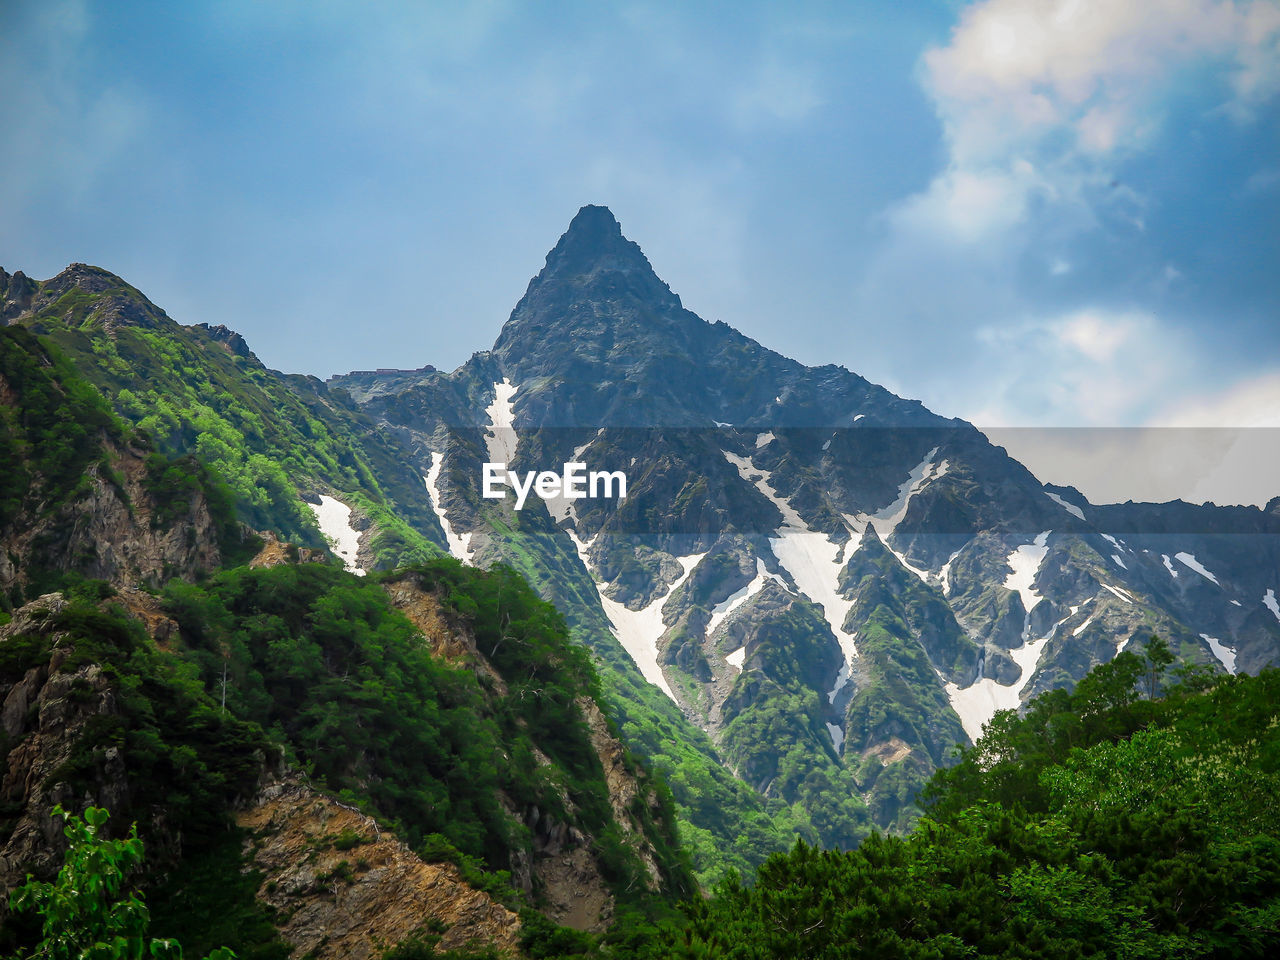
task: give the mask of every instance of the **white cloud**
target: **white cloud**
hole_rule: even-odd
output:
[[[967,381],[955,383],[945,409],[982,426],[1029,427],[1039,425],[1059,427],[1142,426],[1193,368],[1193,355],[1182,337],[1149,313],[1091,308],[1060,315],[980,328],[976,335],[981,348],[980,356],[970,364]],[[981,390],[973,390],[974,381],[982,384]]]
[[[895,227],[909,234],[945,239],[964,244],[975,244],[1007,231],[1023,219],[1029,196],[1037,186],[1035,172],[1028,163],[1016,163],[1011,170],[951,168],[936,178],[926,192],[910,198],[890,216]]]
[[[1089,296],[1079,287],[1104,267],[1089,260],[1087,240],[1107,232],[1109,243],[1092,249],[1122,250],[1143,232],[1157,200],[1116,176],[1121,164],[1153,142],[1170,103],[1186,101],[1185,82],[1193,74],[1209,97],[1220,95],[1239,116],[1280,90],[1280,3],[1271,0],[981,0],[964,8],[947,42],[921,57],[921,79],[941,121],[946,155],[929,184],[885,210],[886,241],[870,260],[857,292],[859,313],[892,317],[898,343],[869,345],[881,367],[868,371],[925,398],[934,408],[984,424],[1142,426],[1190,383],[1201,384],[1208,375],[1204,354],[1138,301],[1120,306],[1097,299],[1091,309],[1034,306],[1034,264],[1064,282],[1064,295]],[[1153,298],[1183,279],[1171,263],[1160,276],[1144,275]],[[1264,169],[1256,175],[1251,189],[1267,189],[1272,182]],[[918,387],[921,366],[929,368],[927,387]],[[1217,76],[1219,86],[1203,85],[1205,76]]]
[[[1110,363],[1121,347],[1150,332],[1155,323],[1148,316],[1108,316],[1096,311],[1082,311],[1055,323],[1051,328],[1063,345],[1070,347],[1097,363]]]
[[[1231,71],[1235,94],[1241,101],[1254,101],[1274,94],[1280,73],[1276,55],[1280,34],[1280,7],[1272,0],[1237,3],[1221,0],[984,0],[967,8],[947,45],[927,52],[924,61],[927,85],[937,101],[957,158],[963,162],[1018,141],[1067,128],[1074,129],[1078,145],[1103,153],[1124,146],[1126,119],[1139,113],[1160,84],[1181,68],[1203,58],[1221,58]],[[989,135],[997,120],[1002,133],[992,144]]]
[[[1193,502],[1263,505],[1280,493],[1280,369],[1216,391],[1193,391],[1188,388],[1195,365],[1189,346],[1146,314],[1112,314],[1094,310],[1024,325],[1016,335],[1024,342],[1019,349],[1034,366],[1032,376],[1019,376],[996,367],[983,377],[991,386],[987,407],[966,412],[966,416],[1044,481],[1075,486],[1095,503],[1137,500],[1160,502],[1179,498]],[[987,332],[987,342],[1016,334]]]
[[[1158,127],[1159,96],[1183,69],[1214,60],[1230,73],[1234,99],[1223,106],[1238,114],[1280,90],[1280,5],[1273,0],[1238,3],[1220,0],[984,0],[966,8],[947,45],[927,51],[923,59],[924,82],[942,119],[950,160],[927,190],[904,204],[917,215],[930,210],[940,226],[965,243],[983,237],[982,230],[956,231],[953,225],[955,209],[972,207],[972,183],[1004,183],[1007,189],[976,198],[992,210],[972,212],[975,219],[1011,228],[1023,219],[1032,191],[1058,204],[1080,202],[1085,188],[1108,179],[1111,161],[1141,147]]]
[[[1202,471],[1188,474],[1194,482],[1186,498],[1194,501],[1209,500],[1222,504],[1233,503],[1263,505],[1273,497],[1280,495],[1280,369],[1275,369],[1217,391],[1190,394],[1180,397],[1152,420],[1155,424],[1167,428],[1164,432],[1186,437],[1201,453]]]

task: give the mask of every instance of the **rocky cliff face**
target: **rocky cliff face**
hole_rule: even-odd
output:
[[[91,465],[84,475],[81,493],[49,514],[33,510],[15,517],[0,533],[0,591],[25,585],[30,569],[41,568],[61,572],[72,571],[117,585],[144,583],[158,585],[173,576],[188,578],[213,570],[222,562],[218,531],[203,493],[194,490],[186,507],[177,516],[163,515],[148,484],[149,471],[142,451],[108,442],[103,447],[104,461]]]
[[[0,267],[0,327],[30,311],[33,298],[38,288],[37,282],[29,278],[20,270],[11,275]]]
[[[281,916],[280,935],[293,949],[291,956],[331,960],[366,960],[415,933],[440,933],[439,948],[492,947],[504,955],[518,954],[520,920],[514,912],[464,882],[455,865],[424,863],[413,851],[357,810],[313,790],[294,777],[268,784],[235,818],[249,832],[245,860],[264,875],[257,895]]]
[[[8,892],[31,872],[44,876],[56,871],[66,846],[61,823],[50,815],[55,805],[82,801],[59,774],[70,761],[87,726],[97,719],[118,715],[115,685],[98,664],[87,664],[66,672],[62,668],[70,651],[65,636],[51,625],[68,604],[59,593],[40,597],[16,610],[11,621],[0,628],[0,657],[9,668],[0,672],[0,721],[3,725],[2,745],[7,756],[0,792],[6,814],[0,833],[0,921],[8,908]],[[87,799],[94,803],[116,808],[126,805],[131,787],[118,750],[108,749],[95,762]],[[31,645],[33,637],[52,647],[52,655],[22,668],[30,659],[18,648]]]
[[[582,930],[605,930],[614,912],[614,896],[595,851],[598,838],[582,827],[510,796],[502,799],[509,816],[521,822],[533,838],[531,854],[518,856],[512,864],[512,883],[527,893],[537,892],[543,912],[557,923]],[[649,890],[662,893],[666,887],[656,853],[637,810],[648,809],[651,821],[662,814],[652,784],[641,782],[622,745],[597,702],[582,696],[575,701],[589,732],[591,746],[600,764],[614,821],[644,868]],[[473,633],[458,618],[449,616],[433,592],[424,590],[412,574],[385,582],[384,586],[394,606],[410,619],[436,656],[471,668],[487,687],[500,696],[507,696],[507,682],[477,646]],[[571,820],[577,809],[568,794],[562,794],[559,801]],[[535,754],[544,768],[554,769],[550,757],[538,750]]]

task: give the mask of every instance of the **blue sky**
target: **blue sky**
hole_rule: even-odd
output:
[[[502,3],[373,5],[305,2],[155,3],[4,0],[0,74],[5,116],[0,162],[0,265],[44,279],[77,259],[119,272],[182,322],[224,323],[240,331],[269,366],[324,376],[357,368],[433,365],[448,369],[487,346],[577,208],[606,203],[688,307],[808,363],[836,362],[938,410],[982,425],[1047,480],[1076,483],[1096,499],[1187,497],[1259,503],[1280,490],[1280,469],[1264,464],[1223,471],[1224,434],[1214,434],[1213,452],[1152,467],[1175,427],[1246,427],[1249,444],[1269,443],[1280,427],[1280,10],[1278,0],[978,0],[972,3]],[[1116,426],[1153,428],[1141,434],[1014,429]],[[1229,491],[1222,478],[1262,475],[1259,489]],[[1145,469],[1119,468],[1117,456],[1138,450]]]

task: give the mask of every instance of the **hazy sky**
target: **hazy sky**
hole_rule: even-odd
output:
[[[270,367],[325,376],[359,367],[454,366],[489,345],[546,254],[582,203],[606,203],[688,307],[808,363],[836,362],[932,407],[987,427],[1280,426],[1280,0],[981,0],[971,3],[567,3],[101,2],[1,0],[0,266],[46,279],[74,260],[99,264],[125,277],[181,322],[224,323],[240,331]],[[1228,493],[1177,463],[1163,468],[1167,489],[1113,459],[1138,445],[1128,433],[1075,443],[1067,461],[1034,451],[1057,433],[997,433],[1046,480],[1077,483],[1095,499],[1178,495],[1260,502],[1280,490],[1275,461],[1239,471],[1261,478],[1259,492]]]

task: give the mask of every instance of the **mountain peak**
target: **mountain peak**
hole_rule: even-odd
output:
[[[616,218],[607,206],[588,204],[582,206],[571,222],[565,235],[594,231],[621,237],[621,227]]]
[[[580,276],[608,272],[653,274],[652,268],[638,244],[624,237],[619,222],[606,206],[586,205],[581,208],[548,256],[542,274],[543,278]]]

